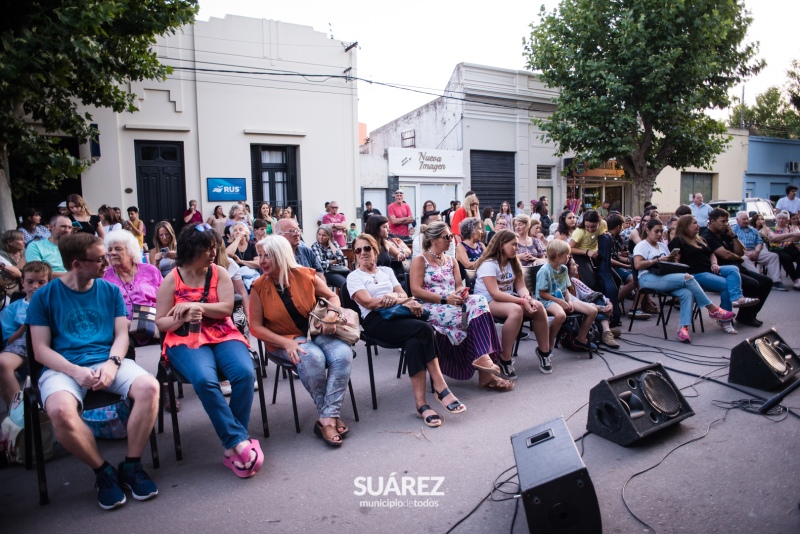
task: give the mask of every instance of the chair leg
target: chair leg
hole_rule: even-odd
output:
[[[667,321],[664,316],[664,303],[665,297],[659,297],[659,319],[661,322],[664,338],[667,341],[668,337],[666,326]]]
[[[30,470],[33,464],[32,437],[32,410],[38,409],[38,403],[33,401],[28,394],[27,389],[23,392],[24,410],[23,414],[24,426],[25,448],[25,469]]]
[[[39,501],[40,505],[44,505],[49,504],[49,500],[44,461],[44,455],[41,428],[41,424],[38,405],[31,412],[31,416],[33,440],[33,447],[36,460],[36,464],[39,490]]]
[[[159,404],[157,420],[157,433],[164,433],[164,420],[165,402],[166,388],[163,382],[159,379]]]
[[[635,318],[635,312],[639,309],[639,305],[642,299],[643,295],[640,289],[638,292],[637,290],[633,306],[631,310],[631,316],[629,324],[628,332],[631,332],[633,323]]]
[[[276,402],[276,400],[278,385],[279,378],[281,373],[280,367],[281,366],[276,363],[276,373],[274,383],[272,402],[273,406]],[[284,372],[285,374],[285,369]]]
[[[400,378],[402,373],[404,369],[404,364],[405,356],[404,358],[404,353],[401,349],[398,365],[397,374],[396,378]]]
[[[699,320],[701,331],[703,334],[704,332],[704,324],[701,309],[695,304],[697,316]]]
[[[359,417],[352,385],[352,381],[348,380],[348,384],[349,392],[351,399],[352,406],[354,414],[354,418],[357,423],[359,421]]]
[[[371,345],[367,344],[367,353],[368,367],[370,382],[371,393],[373,410],[377,410],[377,401],[375,385],[374,373],[372,357],[372,349]],[[377,356],[377,345],[375,348]]]
[[[158,449],[157,445],[155,425],[150,434],[150,440],[151,452],[154,470],[160,468],[160,462]]]
[[[294,384],[294,380],[290,380],[290,389],[294,416],[296,431],[296,433],[300,433],[300,429],[299,420],[297,409],[295,391]]]
[[[178,383],[177,385],[178,389],[178,398],[180,399],[184,398],[183,388],[183,384],[179,382]]]
[[[182,448],[180,438],[180,433],[177,412],[174,408],[171,411],[171,417],[174,441],[176,458],[177,462],[182,460]],[[175,382],[174,377],[170,375],[167,389],[170,403],[172,407],[176,407]]]
[[[261,359],[260,355],[256,355],[257,360],[255,362],[255,374],[258,387],[258,393],[262,419],[262,425],[265,439],[269,437],[268,421],[267,414],[266,403],[264,393],[263,375],[265,374],[262,370],[261,363]]]

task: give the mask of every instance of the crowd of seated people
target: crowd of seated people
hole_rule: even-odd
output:
[[[365,335],[389,346],[403,347],[416,413],[427,427],[440,427],[447,417],[467,411],[447,381],[458,381],[458,391],[471,387],[510,393],[517,383],[514,349],[528,327],[541,373],[552,374],[555,345],[563,324],[578,317],[572,349],[594,352],[599,344],[618,349],[623,303],[641,287],[672,295],[678,305],[677,340],[688,344],[695,310],[703,307],[725,333],[736,335],[739,327],[761,327],[759,313],[772,291],[800,290],[800,231],[796,213],[780,210],[771,228],[760,214],[736,213],[736,224],[729,224],[729,212],[704,205],[701,197],[663,217],[652,204],[639,215],[626,216],[608,207],[576,213],[566,208],[551,222],[546,196],[534,202],[530,215],[506,202],[481,209],[477,194],[469,191],[460,207],[454,201],[444,218],[428,200],[412,243],[388,231],[404,217],[374,214],[366,219],[363,234],[350,230],[334,202],[325,210],[311,245],[304,244],[295,212],[261,203],[254,217],[245,203],[233,205],[226,214],[219,205],[206,223],[192,200],[179,232],[166,220],[156,224],[149,239],[136,207],[130,207],[125,221],[108,205],[94,216],[80,196],[70,195],[62,213],[43,226],[38,210],[29,210],[20,228],[3,235],[0,271],[4,284],[21,291],[22,303],[3,311],[3,349],[0,353],[0,396],[7,402],[18,390],[13,371],[25,363],[25,313],[37,356],[49,368],[40,381],[45,405],[66,447],[96,471],[100,506],[112,509],[125,503],[124,488],[143,501],[159,492],[142,467],[140,455],[153,422],[159,385],[127,358],[151,340],[128,334],[136,307],[156,307],[154,336],[162,341],[162,356],[192,384],[223,448],[222,464],[240,478],[254,477],[264,462],[264,451],[248,431],[253,392],[252,335],[277,357],[292,364],[318,410],[313,432],[331,447],[340,448],[350,431],[340,412],[352,366],[353,350],[334,335],[335,312],[329,312],[319,326],[321,334],[309,337],[311,312],[320,297],[338,307],[343,290],[356,303]],[[76,402],[87,390],[100,388],[137,399],[127,458],[115,468],[103,459],[76,418]],[[53,318],[69,310],[101,305],[104,315],[97,342],[84,352],[73,351],[74,333],[60,331]],[[639,298],[644,308],[630,311],[634,319],[659,311],[654,301]],[[682,263],[684,271],[667,274],[660,270],[663,263]],[[199,322],[199,343],[189,340],[189,324]],[[439,409],[432,408],[426,389],[429,376]],[[350,246],[352,263],[346,264],[343,242]],[[598,325],[599,339],[589,336],[592,325]],[[707,293],[719,294],[717,306]],[[148,255],[141,245],[152,242]]]

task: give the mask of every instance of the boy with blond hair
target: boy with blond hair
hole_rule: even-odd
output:
[[[580,313],[584,315],[579,333],[574,342],[575,347],[592,352],[598,348],[588,340],[587,336],[592,324],[597,316],[598,312],[595,306],[572,298],[568,288],[572,286],[566,264],[570,256],[570,245],[562,240],[554,240],[548,244],[546,252],[548,263],[542,266],[537,274],[536,287],[536,297],[543,303],[548,314],[554,317],[550,330],[551,347],[555,344],[555,339],[561,326],[566,319],[566,315],[572,313]]]

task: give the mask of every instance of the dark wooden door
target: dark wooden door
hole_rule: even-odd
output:
[[[135,141],[138,202],[140,216],[150,231],[157,222],[164,220],[169,221],[177,233],[183,225],[182,215],[187,206],[183,162],[183,143],[167,142]],[[147,241],[152,243],[152,236],[148,234]]]

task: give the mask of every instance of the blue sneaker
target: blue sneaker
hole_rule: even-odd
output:
[[[124,487],[130,490],[133,498],[140,501],[148,499],[157,495],[158,490],[156,485],[144,470],[141,463],[127,464],[123,462],[119,464],[119,484]]]
[[[96,482],[95,486],[98,493],[98,503],[100,507],[106,510],[110,510],[122,506],[127,501],[124,493],[118,482],[118,478],[117,471],[111,466],[110,466],[96,476]]]

